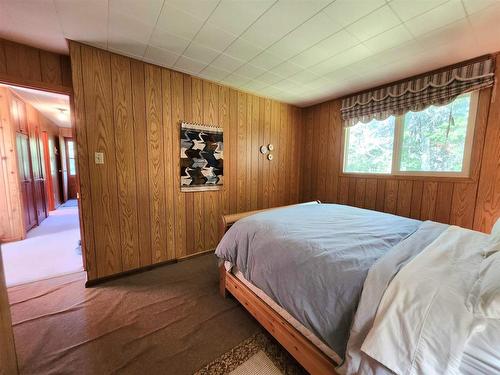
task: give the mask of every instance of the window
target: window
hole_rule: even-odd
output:
[[[477,106],[477,92],[460,96],[446,106],[431,106],[420,112],[409,112],[404,115],[396,117],[392,116],[383,121],[375,120],[365,124],[360,123],[345,129],[344,162],[343,172],[349,173],[385,174],[404,175],[436,175],[466,177],[469,175],[469,166],[474,127],[474,122]]]
[[[74,141],[67,141],[68,160],[69,166],[69,174],[72,176],[76,175],[76,164],[74,146]]]

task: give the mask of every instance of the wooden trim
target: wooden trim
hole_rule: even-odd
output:
[[[159,267],[176,263],[180,260],[174,258],[173,260],[169,260],[137,268],[98,278],[94,279],[88,279],[85,284],[86,288],[92,287],[103,283],[124,277],[145,272]]]
[[[307,338],[289,323],[259,297],[254,293],[242,282],[229,272],[227,272],[222,264],[219,268],[219,292],[225,298],[227,292],[231,293],[243,306],[287,351],[311,374],[338,374],[335,370],[337,364],[325,354]],[[229,215],[223,215],[221,223],[221,232],[224,233],[238,220],[256,213],[267,211],[282,207],[245,212]],[[290,207],[302,205],[319,204],[321,201],[314,201],[295,205],[283,206],[284,207]]]
[[[10,85],[32,89],[37,90],[47,91],[49,92],[70,95],[72,95],[73,91],[70,87],[54,84],[46,83],[38,81],[34,81],[10,76],[4,73],[0,73],[0,82],[4,84]]]

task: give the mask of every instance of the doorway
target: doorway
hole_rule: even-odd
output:
[[[76,149],[71,121],[70,99],[68,95],[59,94],[9,85],[0,84],[0,115],[7,120],[4,124],[8,128],[1,135],[3,147],[8,147],[11,141],[14,150],[12,167],[15,177],[8,181],[0,181],[0,190],[5,191],[6,198],[0,200],[0,209],[9,213],[9,221],[1,221],[0,238],[6,281],[8,287],[84,270],[81,243],[81,234],[79,218]]]

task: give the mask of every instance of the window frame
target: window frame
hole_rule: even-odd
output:
[[[441,177],[464,178],[470,178],[471,172],[472,151],[475,135],[475,130],[479,97],[479,91],[475,91],[470,93],[471,98],[469,106],[469,114],[466,133],[466,137],[464,147],[464,155],[462,163],[462,169],[460,172],[432,171],[401,171],[401,147],[403,140],[403,133],[404,119],[405,115],[395,116],[393,151],[392,158],[391,173],[355,172],[348,172],[344,170],[346,163],[349,138],[349,127],[344,127],[342,134],[343,138],[341,155],[342,165],[341,174],[348,176],[391,177],[391,176],[408,177]]]

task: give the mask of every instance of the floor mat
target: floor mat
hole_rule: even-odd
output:
[[[149,373],[188,375],[220,356],[260,330],[259,326],[243,308],[233,299],[220,297],[218,293],[218,272],[215,255],[210,254],[126,277],[90,288],[84,288],[85,274],[79,273],[9,288],[9,292],[16,345],[21,374],[142,374]]]
[[[226,374],[235,375],[305,375],[307,373],[295,360],[288,352],[277,343],[275,339],[266,332],[262,331],[250,337],[199,370],[193,375],[222,375]]]

